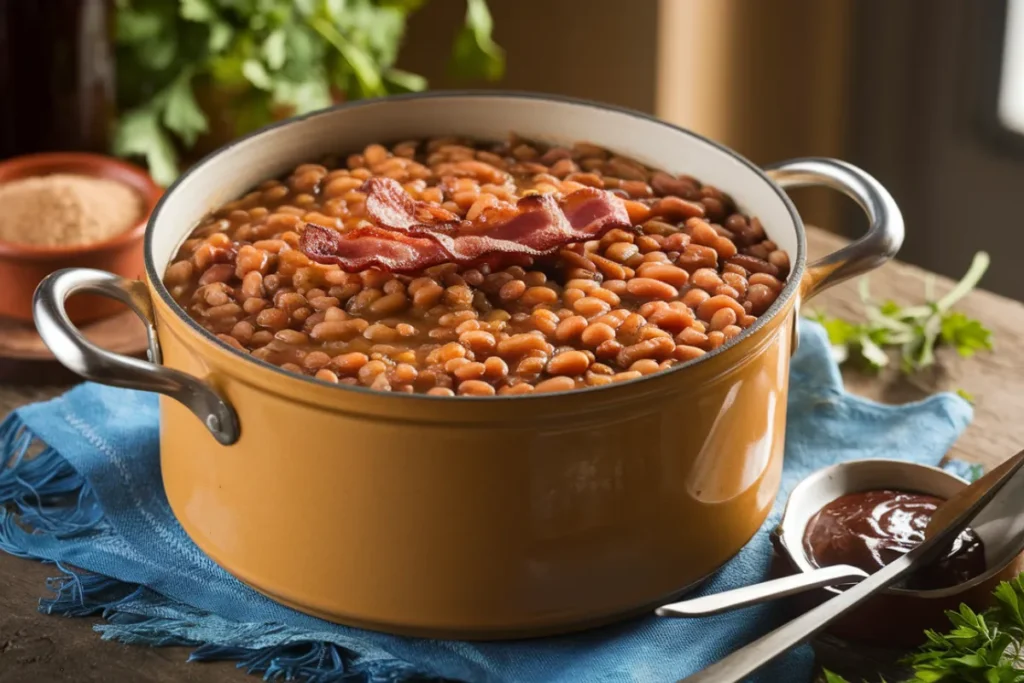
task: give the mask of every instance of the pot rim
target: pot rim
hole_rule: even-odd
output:
[[[528,91],[456,89],[394,95],[348,102],[273,123],[237,139],[207,155],[176,179],[166,190],[149,216],[146,226],[144,242],[145,270],[150,289],[156,293],[165,305],[201,339],[241,359],[278,373],[282,379],[377,397],[391,397],[403,400],[450,402],[457,400],[463,402],[525,401],[612,391],[620,387],[663,378],[703,363],[754,341],[760,331],[770,323],[800,291],[807,261],[805,229],[801,216],[787,194],[762,168],[729,147],[689,130],[640,111],[586,99]],[[331,383],[308,376],[295,374],[243,352],[225,343],[200,325],[175,301],[163,283],[153,258],[154,226],[166,202],[173,198],[176,188],[224,152],[258,137],[299,122],[332,115],[339,111],[385,103],[428,99],[455,99],[459,98],[498,99],[523,99],[561,103],[627,115],[663,127],[667,132],[686,135],[736,160],[751,170],[773,190],[783,203],[794,225],[797,249],[792,270],[784,287],[772,305],[738,336],[712,351],[663,371],[618,383],[539,394],[480,396],[440,396],[377,391],[366,387]]]

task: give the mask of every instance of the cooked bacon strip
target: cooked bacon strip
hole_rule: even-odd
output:
[[[367,214],[377,225],[340,232],[307,223],[299,248],[313,261],[338,265],[348,272],[357,272],[371,266],[397,273],[409,273],[446,262],[469,264],[484,262],[497,266],[507,257],[523,258],[546,255],[569,243],[597,239],[614,227],[627,227],[631,224],[623,202],[609,193],[592,188],[584,188],[565,197],[560,204],[552,195],[530,195],[519,200],[513,211],[497,208],[485,210],[477,221],[465,221],[434,205],[413,200],[395,180],[384,178],[371,178],[364,185]]]
[[[337,264],[349,272],[357,272],[372,267],[391,272],[409,272],[452,260],[450,256],[439,243],[428,237],[419,237],[371,226],[352,229],[344,233],[308,222],[300,240],[300,249],[311,259],[320,263]]]
[[[367,213],[379,227],[406,232],[411,232],[418,228],[429,227],[434,230],[443,231],[454,231],[462,220],[459,216],[432,203],[414,200],[395,179],[381,177],[371,177],[360,187],[360,191],[366,194],[365,204]]]

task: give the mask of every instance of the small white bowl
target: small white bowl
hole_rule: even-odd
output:
[[[919,644],[924,628],[944,628],[947,623],[944,610],[957,608],[962,601],[977,607],[986,606],[997,583],[1017,575],[1024,567],[1024,555],[1007,556],[1004,534],[997,534],[997,525],[986,523],[984,510],[972,526],[984,544],[987,569],[984,573],[960,585],[936,590],[911,590],[903,588],[891,588],[877,595],[831,627],[828,632],[848,639],[885,644]],[[926,494],[948,499],[967,485],[966,481],[940,468],[892,460],[870,459],[837,464],[811,474],[797,485],[790,494],[780,523],[771,536],[779,560],[773,564],[773,573],[779,575],[812,571],[815,566],[805,550],[803,540],[808,523],[821,508],[842,495],[872,490],[886,489]],[[829,587],[810,592],[800,597],[808,608],[839,593],[839,589]]]

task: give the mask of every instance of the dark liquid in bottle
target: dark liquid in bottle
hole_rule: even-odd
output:
[[[0,158],[45,151],[87,151],[104,153],[109,151],[110,131],[114,109],[114,66],[112,36],[113,6],[109,0],[0,0]]]

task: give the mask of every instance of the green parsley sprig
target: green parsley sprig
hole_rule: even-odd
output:
[[[839,363],[854,361],[869,369],[878,370],[891,362],[885,348],[896,347],[900,350],[900,369],[910,374],[935,364],[935,348],[942,344],[951,346],[962,356],[971,356],[978,350],[992,350],[991,331],[980,322],[952,309],[960,300],[976,287],[990,264],[988,253],[977,252],[966,274],[949,293],[937,299],[934,294],[934,276],[925,280],[925,303],[917,306],[901,306],[892,301],[877,304],[872,300],[867,277],[860,279],[860,296],[865,308],[866,322],[858,323],[814,311],[807,316],[822,324],[828,333],[835,359]]]
[[[994,592],[995,605],[982,613],[976,612],[963,603],[958,611],[946,612],[952,628],[943,634],[930,630],[924,632],[926,642],[919,650],[905,659],[913,674],[905,683],[1024,683],[1024,668],[1020,668],[1021,655],[1024,650],[1024,574],[1012,580],[1000,583]],[[829,671],[824,671],[826,683],[848,683],[845,679]]]
[[[204,133],[223,129],[224,119],[230,119],[230,135],[242,134],[271,122],[275,116],[301,114],[328,106],[337,98],[349,100],[426,89],[424,77],[394,67],[409,15],[427,0],[117,0],[116,28],[118,107],[122,113],[115,132],[114,154],[145,159],[155,180],[166,185],[177,177],[180,152],[191,149]],[[465,22],[454,42],[450,67],[455,76],[496,80],[504,73],[504,52],[492,39],[492,19],[485,0],[466,0]],[[214,93],[216,101],[203,107],[200,92]]]

